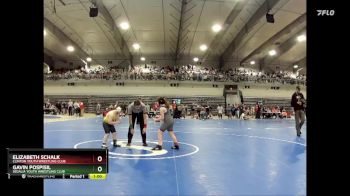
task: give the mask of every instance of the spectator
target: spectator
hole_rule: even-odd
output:
[[[232,116],[232,112],[231,109],[232,111],[232,106],[229,104],[227,104],[226,110],[226,114],[228,117],[229,120]]]
[[[80,115],[80,109],[79,102],[77,101],[75,101],[73,105],[75,113],[75,115],[79,117]]]
[[[217,108],[218,114],[218,118],[221,119],[222,119],[223,107],[219,104]]]
[[[96,106],[96,114],[99,115],[101,114],[101,106],[99,102],[98,102]]]
[[[84,112],[84,108],[85,110],[84,105],[85,104],[81,101],[79,104],[80,113],[79,116],[83,116]]]
[[[93,79],[118,79],[122,78],[126,80],[131,79],[147,80],[152,79],[158,79],[162,80],[175,79],[201,81],[213,80],[214,81],[233,81],[237,82],[244,81],[265,82],[269,82],[273,83],[278,82],[284,84],[288,83],[291,84],[298,83],[305,85],[306,81],[305,75],[296,75],[291,72],[277,73],[266,73],[251,69],[241,68],[234,70],[227,70],[221,71],[214,69],[209,70],[204,67],[196,67],[188,68],[185,66],[180,67],[180,69],[173,70],[169,68],[164,68],[154,67],[156,68],[134,66],[135,68],[125,73],[120,69],[104,68],[87,71],[83,69],[81,70],[55,70],[51,73],[44,75],[44,80],[77,79],[84,79],[88,80]]]
[[[257,102],[255,108],[255,112],[256,116],[255,117],[256,119],[260,119],[261,113],[261,104],[260,106],[259,102]]]
[[[69,117],[70,116],[74,115],[73,114],[74,108],[73,103],[71,99],[69,99],[68,106]]]

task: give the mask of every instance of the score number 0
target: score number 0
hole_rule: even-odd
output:
[[[102,156],[98,156],[97,159],[98,162],[101,162],[103,160]],[[97,169],[98,172],[101,172],[102,171],[102,167],[100,166],[98,166]]]

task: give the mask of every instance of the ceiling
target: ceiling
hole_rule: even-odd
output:
[[[147,57],[145,59],[165,60],[176,64],[180,62],[192,62],[193,57],[198,57],[202,63],[216,62],[221,65],[227,63],[244,65],[253,60],[259,65],[270,66],[278,64],[282,66],[290,66],[306,57],[306,42],[296,42],[296,36],[306,33],[306,0],[98,0],[94,1],[86,0],[44,0],[44,22],[46,34],[44,38],[44,49],[52,54],[69,60],[84,59],[88,56],[92,57],[94,63],[102,64],[108,60],[128,60],[132,59],[133,63],[138,63],[141,56]],[[93,2],[97,5],[99,12],[97,17],[89,17],[89,11]],[[270,13],[274,14],[275,23],[267,23],[265,15],[269,7],[271,9]],[[216,33],[211,30],[213,24],[218,24],[222,25],[222,30]],[[126,30],[120,29],[120,22],[129,22],[130,28]],[[65,49],[69,45],[74,45],[76,50],[73,54]],[[270,49],[278,51],[273,58],[267,56]],[[199,47],[203,44],[208,45],[208,50],[202,52]],[[133,49],[133,43],[139,43],[140,49]]]

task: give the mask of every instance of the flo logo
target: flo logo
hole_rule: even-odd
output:
[[[109,158],[116,159],[147,159],[151,160],[160,159],[167,159],[183,157],[192,155],[198,152],[199,148],[195,145],[182,142],[179,142],[180,146],[180,150],[175,150],[171,149],[172,141],[163,141],[163,149],[154,151],[153,152],[152,148],[157,145],[157,141],[147,141],[149,146],[142,146],[142,141],[133,141],[133,144],[130,146],[126,146],[128,140],[119,140],[117,143],[122,147],[114,148],[110,143],[109,150]],[[80,148],[95,148],[101,145],[102,140],[93,140],[81,142],[73,146],[75,149]]]
[[[334,16],[335,12],[334,10],[317,10],[317,16]]]

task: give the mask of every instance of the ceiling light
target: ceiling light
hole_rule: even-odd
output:
[[[292,67],[297,68],[298,68],[298,65],[295,65]]]
[[[255,61],[250,61],[250,64],[253,65],[255,64]]]
[[[269,53],[270,56],[272,56],[276,55],[276,51],[274,50],[270,50]]]
[[[194,58],[193,59],[194,62],[198,62],[199,58],[196,57]]]
[[[201,52],[202,51],[206,51],[208,47],[206,46],[208,45],[202,44],[200,47]]]
[[[73,46],[68,46],[67,49],[67,51],[72,52],[75,50]]]
[[[216,24],[212,26],[212,30],[215,32],[219,32],[222,28],[221,25],[217,24]]]
[[[132,45],[134,49],[139,49],[140,47],[141,46],[137,43],[135,43]]]
[[[305,35],[301,35],[297,37],[297,41],[300,42],[302,42],[306,40],[306,36]]]
[[[125,30],[129,29],[130,25],[129,27],[129,23],[125,22],[121,22],[123,23],[120,23],[120,27],[124,30]]]
[[[141,61],[145,61],[147,59],[145,57],[141,57],[140,59]]]
[[[88,56],[86,60],[89,62],[91,62],[93,60],[89,57]]]
[[[47,32],[46,34],[46,30],[44,30],[44,36],[46,36]]]

